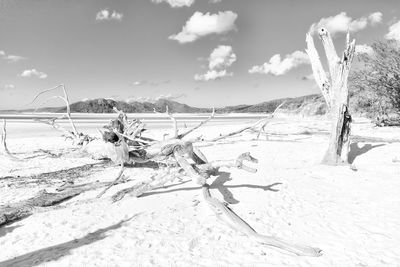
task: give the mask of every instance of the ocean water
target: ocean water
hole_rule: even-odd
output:
[[[48,125],[34,120],[38,118],[43,119],[48,119],[61,116],[63,114],[45,113],[24,113],[20,114],[0,114],[0,119],[7,119],[7,138],[35,137],[44,136],[53,136],[59,132]],[[90,134],[94,134],[112,119],[116,118],[117,114],[100,114],[78,113],[71,114],[78,131]],[[255,122],[256,121],[267,116],[266,114],[216,114],[214,118],[206,124],[209,125],[231,125]],[[145,125],[147,129],[165,129],[171,127],[172,123],[169,117],[165,114],[141,113],[136,114],[127,114],[129,119],[140,119]],[[200,114],[174,114],[180,129],[187,127],[191,127],[208,118],[211,114],[202,113]],[[61,126],[69,130],[71,129],[68,119],[56,120]]]

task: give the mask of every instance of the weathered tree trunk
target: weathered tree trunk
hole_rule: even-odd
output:
[[[5,224],[27,217],[33,214],[37,208],[41,208],[53,206],[61,203],[84,192],[91,190],[95,190],[109,185],[109,182],[97,182],[95,183],[90,183],[74,185],[74,184],[67,185],[57,188],[57,192],[52,193],[45,190],[39,191],[36,196],[32,197],[31,198],[13,203],[2,205],[0,205],[0,227]],[[118,180],[114,185],[120,182]]]
[[[306,52],[308,53],[312,67],[314,77],[324,97],[328,107],[330,119],[332,120],[331,133],[328,149],[321,163],[331,165],[348,164],[348,153],[350,142],[350,132],[351,116],[349,112],[349,98],[347,82],[351,64],[354,57],[355,49],[355,39],[350,43],[349,33],[347,33],[346,44],[346,48],[341,58],[338,57],[331,37],[327,29],[321,28],[318,33],[324,47],[328,62],[330,77],[328,78],[322,66],[318,53],[315,48],[313,38],[309,32],[306,37],[307,47]]]
[[[53,193],[49,193],[44,190],[40,191],[37,196],[15,203],[7,205],[0,205],[0,226],[31,215],[33,214],[36,207],[46,207],[54,205],[62,202],[83,192],[85,190],[79,189],[72,189],[61,192]]]

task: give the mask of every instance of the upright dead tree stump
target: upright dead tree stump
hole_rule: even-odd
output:
[[[350,41],[349,33],[347,33],[346,43],[346,47],[341,58],[338,57],[330,34],[325,28],[321,28],[318,33],[323,45],[326,55],[328,63],[330,77],[328,77],[322,66],[319,56],[314,44],[313,38],[309,32],[306,37],[307,48],[306,51],[309,56],[315,80],[321,91],[328,107],[330,117],[332,121],[330,141],[328,149],[323,159],[322,163],[330,165],[348,164],[348,153],[350,142],[350,130],[351,116],[349,112],[349,96],[347,82],[351,65],[355,52],[355,40]]]

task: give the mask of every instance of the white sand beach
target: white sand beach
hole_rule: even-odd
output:
[[[95,197],[102,189],[88,191],[52,207],[38,209],[30,216],[0,228],[0,266],[359,266],[400,266],[400,142],[389,142],[400,137],[400,128],[375,128],[366,120],[356,119],[352,131],[353,138],[349,159],[353,166],[328,166],[319,164],[328,145],[329,123],[322,118],[295,118],[280,116],[267,126],[268,137],[262,136],[257,141],[255,133],[248,132],[216,143],[199,142],[195,143],[209,160],[233,158],[246,151],[259,160],[255,174],[236,169],[222,168],[219,174],[210,181],[212,193],[219,199],[229,203],[231,208],[261,234],[276,236],[297,243],[320,248],[323,255],[319,257],[300,257],[285,251],[261,244],[236,231],[220,221],[204,202],[200,187],[184,176],[162,188],[148,192],[137,198],[128,196],[112,204],[110,196],[121,189],[149,179],[157,170],[150,168],[126,168],[125,175],[127,182],[114,186],[100,198]],[[112,181],[118,172],[118,167],[83,155],[49,127],[49,135],[32,137],[14,137],[10,132],[8,142],[9,150],[23,162],[0,155],[0,204],[4,205],[27,199],[44,189],[51,192],[71,178],[75,184]],[[214,137],[242,126],[241,125],[205,125],[190,136]],[[98,140],[87,148],[91,155],[105,153],[104,145]],[[159,139],[166,130],[154,129],[149,132]],[[68,168],[69,172],[57,172]]]

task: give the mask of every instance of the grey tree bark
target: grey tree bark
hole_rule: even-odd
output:
[[[330,117],[332,121],[331,128],[331,132],[328,149],[322,161],[323,164],[332,165],[348,164],[348,154],[350,142],[351,120],[349,109],[348,77],[351,65],[355,52],[355,40],[350,41],[349,33],[347,33],[346,46],[341,58],[338,57],[330,34],[325,28],[321,28],[318,33],[323,45],[327,59],[329,68],[329,77],[323,68],[317,51],[315,47],[312,35],[309,32],[306,37],[307,48],[306,51],[309,56],[315,80],[323,95],[328,107]]]

